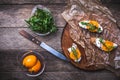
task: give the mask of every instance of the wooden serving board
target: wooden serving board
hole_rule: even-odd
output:
[[[81,56],[82,59],[81,60],[79,63],[74,62],[73,60],[70,59],[70,57],[69,57],[69,53],[67,49],[70,48],[72,46],[72,43],[75,43],[75,42],[72,40],[72,38],[70,37],[70,35],[69,35],[69,27],[70,25],[67,24],[64,29],[62,34],[62,38],[61,38],[61,44],[64,54],[71,61],[72,64],[81,69],[84,69],[84,70],[98,70],[98,68],[96,68],[95,66],[90,66],[88,67],[87,60],[85,56],[85,52],[84,52],[84,49],[80,45],[77,45],[80,51],[81,51],[81,54],[82,56]],[[102,67],[101,69],[103,69]],[[77,43],[76,43],[77,44]],[[100,68],[99,68],[100,69]]]
[[[69,26],[71,25],[66,24],[66,25],[63,31],[61,39],[61,45],[63,52],[64,55],[70,60],[72,64],[81,69],[86,70],[92,71],[105,69],[110,71],[114,73],[117,77],[120,77],[120,69],[114,69],[113,67],[109,66],[107,66],[103,68],[96,68],[95,65],[93,66],[88,67],[87,64],[88,66],[87,61],[87,60],[85,56],[84,50],[81,46],[76,43],[78,47],[81,52],[82,57],[81,55],[82,58],[80,62],[78,63],[77,63],[70,59],[68,50],[67,49],[72,46],[72,43],[75,43],[72,39],[69,34]]]

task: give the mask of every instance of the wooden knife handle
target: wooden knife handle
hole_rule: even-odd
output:
[[[22,30],[19,32],[20,34],[21,35],[34,43],[38,45],[40,45],[41,42],[30,34],[24,30]]]

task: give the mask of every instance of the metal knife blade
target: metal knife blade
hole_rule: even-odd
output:
[[[54,49],[43,42],[41,42],[40,46],[45,49],[49,52],[58,57],[64,60],[67,60],[65,56],[59,52]]]
[[[64,55],[53,48],[49,46],[45,43],[40,41],[27,32],[23,30],[22,29],[19,33],[24,37],[38,45],[46,50],[55,56],[63,60],[68,61],[69,61]]]

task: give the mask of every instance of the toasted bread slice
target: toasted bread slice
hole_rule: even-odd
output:
[[[74,62],[79,62],[81,59],[81,53],[76,44],[74,43],[73,42],[72,47],[68,48],[69,56]]]
[[[106,52],[110,52],[111,51],[118,46],[116,43],[106,40],[105,40],[101,38],[91,38],[91,42],[95,45],[102,50]]]
[[[96,21],[92,20],[86,20],[79,22],[79,26],[82,28],[89,30],[90,32],[94,32],[101,33],[103,30],[102,26]]]

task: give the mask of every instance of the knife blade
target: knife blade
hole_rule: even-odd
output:
[[[27,32],[24,30],[22,30],[19,32],[20,34],[21,35],[34,43],[38,45],[52,54],[57,57],[63,60],[68,61],[69,61],[64,55],[53,48],[49,46],[45,43],[40,41]]]

